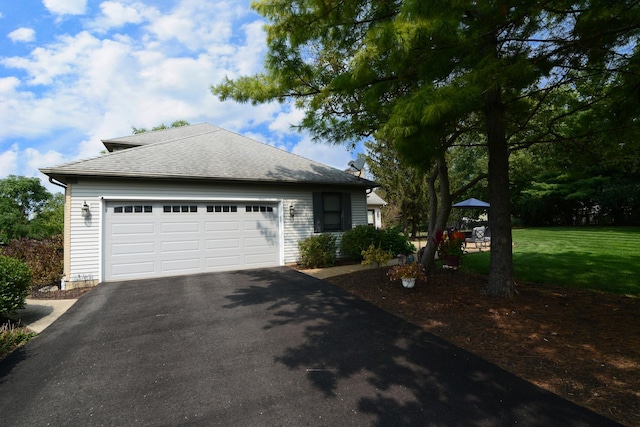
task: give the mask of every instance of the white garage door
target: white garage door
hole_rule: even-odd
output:
[[[246,202],[110,202],[106,204],[104,236],[104,258],[105,280],[117,280],[146,278],[228,270],[276,266],[280,264],[279,238],[277,204]]]

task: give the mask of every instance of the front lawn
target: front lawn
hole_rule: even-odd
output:
[[[551,227],[541,228],[513,229],[513,250],[514,272],[518,284],[533,283],[545,283],[574,288],[590,289],[620,294],[640,296],[640,227]],[[465,255],[463,264],[466,271],[484,274],[489,274],[489,252]]]

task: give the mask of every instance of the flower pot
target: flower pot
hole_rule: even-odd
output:
[[[413,288],[415,285],[416,278],[403,278],[401,279],[403,287],[408,288]]]
[[[460,265],[460,257],[458,256],[447,256],[445,260],[446,265],[450,267],[459,267]]]

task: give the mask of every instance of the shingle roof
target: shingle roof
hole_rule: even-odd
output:
[[[351,175],[345,172],[248,138],[212,125],[205,123],[111,139],[103,141],[107,147],[134,147],[123,150],[115,151],[96,158],[68,163],[53,167],[40,169],[42,173],[63,182],[69,177],[153,178],[196,180],[258,182],[267,183],[330,184],[358,186],[372,188],[377,186],[374,182]]]
[[[367,204],[373,206],[386,206],[387,202],[383,199],[374,191],[368,194],[367,195]]]

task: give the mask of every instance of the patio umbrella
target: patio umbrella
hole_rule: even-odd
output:
[[[459,208],[489,208],[490,204],[489,203],[473,198],[471,198],[452,205],[452,207]]]

